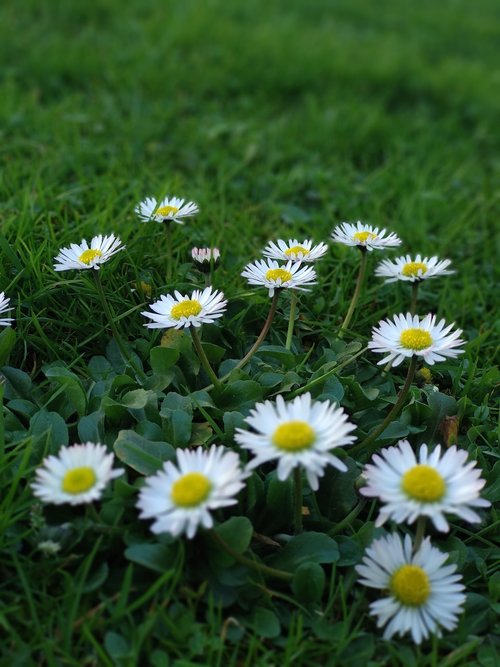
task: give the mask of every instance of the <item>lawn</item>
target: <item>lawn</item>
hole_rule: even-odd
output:
[[[499,664],[498,616],[500,595],[498,401],[498,243],[500,134],[498,130],[500,7],[494,0],[430,2],[339,0],[264,2],[109,0],[61,2],[27,0],[0,6],[0,108],[3,168],[0,174],[0,288],[10,299],[14,327],[1,327],[0,340],[4,410],[0,425],[0,626],[4,629],[0,665],[189,667],[196,665],[458,666]],[[388,430],[379,433],[368,447],[341,453],[348,472],[328,467],[315,494],[304,480],[303,533],[297,523],[297,475],[281,482],[271,462],[253,472],[235,505],[215,512],[216,534],[201,530],[192,540],[151,533],[151,523],[138,519],[137,494],[165,460],[175,460],[175,449],[221,444],[247,462],[250,455],[234,441],[254,404],[281,394],[287,402],[310,391],[314,400],[339,402],[355,425],[359,446],[385,419],[406,379],[407,362],[388,372],[366,346],[378,321],[409,309],[411,289],[406,282],[387,284],[373,274],[379,260],[398,256],[397,250],[367,252],[367,275],[350,325],[341,330],[355,287],[360,252],[330,239],[334,226],[359,220],[400,235],[402,252],[450,259],[455,273],[421,282],[417,313],[434,313],[463,330],[465,353],[430,367],[431,376],[417,374]],[[456,628],[415,646],[410,636],[385,641],[368,609],[376,593],[360,584],[355,569],[372,540],[389,534],[392,524],[375,527],[379,503],[359,495],[361,468],[375,448],[394,445],[404,436],[415,446],[457,443],[480,468],[491,507],[481,510],[480,525],[452,516],[448,534],[426,526],[435,546],[448,554],[462,576],[467,599]],[[41,504],[30,487],[44,458],[64,446],[88,441],[105,443],[125,472],[108,486],[101,501],[81,506]],[[318,283],[300,295],[294,320],[294,290],[280,290],[276,316],[262,346],[245,367],[234,369],[260,333],[271,305],[266,289],[250,286],[240,272],[258,257],[269,239],[326,241],[330,249],[315,265]],[[216,386],[196,356],[189,332],[145,328],[144,312],[163,294],[192,292],[210,279],[191,262],[191,247],[219,246],[222,258],[209,277],[229,301],[223,318],[202,327],[203,347],[219,378],[230,374],[223,387]],[[119,236],[125,247],[98,271],[53,271],[59,249],[99,234]],[[134,209],[146,196],[176,195],[199,204],[199,213],[172,227],[173,251],[162,224],[139,221]],[[217,535],[228,543],[233,555],[217,544]],[[412,535],[416,524],[398,529]]]

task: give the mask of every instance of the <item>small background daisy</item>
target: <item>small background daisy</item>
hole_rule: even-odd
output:
[[[422,281],[436,276],[452,274],[455,271],[447,270],[451,263],[449,259],[441,260],[434,256],[422,258],[419,253],[413,260],[410,255],[403,256],[393,260],[385,259],[375,268],[375,275],[386,278],[385,282],[390,283],[399,280],[413,282]]]
[[[4,292],[0,292],[0,315],[11,311],[13,309],[10,307],[10,298],[6,297]],[[14,319],[10,317],[2,317],[0,320],[0,326],[10,326]]]
[[[287,242],[280,239],[275,242],[273,241],[269,242],[263,252],[264,256],[277,260],[289,261],[290,260],[294,261],[313,262],[324,256],[329,247],[323,242],[313,246],[312,240],[305,240],[301,242],[295,239],[291,239]]]
[[[177,329],[190,326],[199,327],[204,323],[211,323],[222,316],[226,309],[227,303],[222,292],[213,289],[210,285],[202,291],[196,289],[191,296],[183,295],[176,290],[173,295],[162,295],[159,300],[149,306],[153,312],[144,311],[140,314],[154,321],[144,325],[149,328],[166,328],[173,327]]]
[[[396,247],[401,245],[401,241],[395,233],[391,233],[387,234],[386,230],[371,226],[359,221],[355,224],[345,222],[335,228],[334,229],[331,236],[334,241],[350,246],[356,246],[364,250],[384,249],[390,247]]]
[[[72,244],[68,247],[61,249],[59,253],[55,258],[54,271],[62,271],[74,269],[80,270],[85,269],[100,269],[100,266],[106,262],[115,254],[125,248],[120,239],[112,234],[105,236],[99,235],[92,238],[90,246],[86,240],[82,240],[81,244]]]
[[[286,265],[280,265],[276,260],[258,260],[247,265],[241,275],[246,278],[251,285],[263,286],[269,289],[269,296],[273,296],[276,289],[289,289],[306,290],[307,286],[316,284],[316,280],[317,276],[315,270],[311,267],[302,267],[300,262],[288,261]]]
[[[174,221],[179,224],[183,224],[182,218],[193,216],[199,212],[198,206],[193,202],[189,202],[185,203],[185,199],[174,197],[167,197],[159,201],[152,197],[148,197],[136,206],[135,211],[139,218],[144,222],[151,220],[158,222]]]

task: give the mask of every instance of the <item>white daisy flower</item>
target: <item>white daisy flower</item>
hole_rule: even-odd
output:
[[[402,256],[394,260],[384,260],[375,268],[375,275],[386,278],[385,282],[390,283],[398,280],[414,282],[419,282],[436,276],[452,274],[454,270],[447,270],[451,263],[449,259],[439,260],[436,256],[423,258],[418,253],[414,260],[410,255]]]
[[[185,532],[189,539],[193,538],[200,525],[207,529],[213,526],[212,510],[237,503],[236,496],[244,486],[243,480],[249,475],[240,469],[239,456],[234,452],[226,452],[222,446],[212,445],[208,451],[200,447],[193,450],[177,449],[177,466],[170,462],[164,463],[162,470],[145,480],[145,485],[140,491],[137,507],[141,510],[140,518],[155,519],[150,529],[155,533],[169,533],[175,537]]]
[[[420,320],[418,315],[400,314],[393,316],[393,320],[383,320],[372,331],[372,340],[368,343],[368,347],[377,353],[388,354],[377,364],[381,365],[391,361],[392,366],[397,366],[406,358],[416,355],[422,357],[427,364],[432,365],[437,361],[442,361],[447,357],[454,358],[463,352],[463,349],[457,349],[466,342],[459,338],[463,330],[457,329],[450,333],[454,324],[446,326],[444,318],[436,324],[436,316],[429,314]]]
[[[4,313],[11,312],[12,308],[8,306],[10,305],[10,298],[6,297],[4,292],[0,292],[0,315]],[[0,318],[0,326],[10,326],[14,318],[9,317]]]
[[[401,245],[401,241],[395,233],[391,233],[386,237],[386,230],[371,226],[358,221],[356,225],[345,222],[335,228],[334,229],[331,236],[334,241],[342,243],[349,246],[356,246],[363,250],[371,251],[375,249],[384,249],[388,247],[395,247]]]
[[[72,244],[67,248],[62,248],[54,260],[57,264],[54,265],[54,271],[64,271],[74,269],[100,269],[100,265],[105,263],[115,254],[125,248],[120,239],[112,234],[107,236],[100,235],[93,237],[89,245],[86,240],[82,240],[81,244]]]
[[[173,327],[177,329],[190,326],[199,327],[204,323],[211,323],[222,316],[226,309],[227,303],[223,293],[209,286],[203,290],[195,290],[191,296],[184,295],[174,290],[174,297],[170,295],[161,295],[159,300],[150,305],[153,312],[145,311],[140,314],[154,321],[143,325],[149,328],[168,328]]]
[[[328,401],[313,401],[309,392],[286,403],[280,394],[275,404],[268,401],[256,405],[245,421],[255,432],[248,431],[240,428],[236,429],[235,440],[245,449],[251,450],[255,457],[248,465],[249,470],[272,460],[278,460],[277,474],[279,480],[286,480],[296,466],[302,466],[312,489],[316,491],[319,485],[318,478],[322,476],[327,465],[332,465],[342,472],[347,470],[346,465],[338,458],[329,452],[335,448],[353,443],[357,438],[349,434],[356,428],[349,420],[343,409],[335,406]]]
[[[193,260],[201,264],[205,263],[208,264],[212,261],[217,262],[220,257],[220,252],[218,248],[200,248],[194,247],[191,251],[191,255]]]
[[[377,628],[386,626],[383,637],[388,640],[395,634],[401,636],[406,633],[411,633],[414,643],[419,644],[431,634],[441,636],[440,626],[450,631],[456,627],[461,609],[465,601],[464,589],[456,564],[444,565],[449,556],[432,546],[429,537],[424,539],[419,549],[413,555],[411,538],[407,535],[403,543],[397,533],[375,540],[367,550],[362,563],[355,568],[361,576],[360,583],[368,587],[387,591],[387,596],[370,604],[370,613],[377,618]]]
[[[142,221],[145,222],[152,220],[160,223],[168,221],[173,221],[179,224],[184,224],[182,218],[193,216],[199,212],[198,206],[193,202],[189,202],[185,203],[185,199],[174,197],[167,197],[159,201],[152,197],[148,197],[135,207],[135,212]]]
[[[68,447],[64,446],[59,451],[57,456],[51,455],[44,459],[42,466],[36,470],[36,481],[31,485],[34,494],[44,502],[58,505],[66,503],[73,505],[88,503],[100,498],[105,487],[109,481],[124,473],[123,469],[113,469],[114,455],[108,452],[104,445],[88,442],[84,444],[76,444]]]
[[[270,241],[263,252],[264,256],[277,260],[282,260],[286,261],[290,260],[295,261],[313,262],[322,257],[328,251],[328,246],[324,243],[319,243],[313,247],[311,240],[305,240],[301,242],[295,239],[291,239],[287,242],[281,239],[276,242]]]
[[[301,267],[301,262],[288,261],[286,265],[281,265],[277,262],[273,260],[268,259],[266,260],[258,260],[247,265],[241,275],[246,278],[251,285],[258,285],[265,286],[269,291],[269,296],[273,296],[275,290],[285,288],[306,291],[305,285],[315,285],[317,276],[315,270],[311,267]]]
[[[407,522],[411,524],[420,516],[429,517],[438,531],[448,532],[449,526],[444,514],[450,513],[472,523],[480,522],[481,518],[472,508],[490,506],[490,502],[478,496],[486,481],[480,478],[481,470],[475,467],[476,461],[467,462],[467,452],[452,445],[441,457],[441,446],[437,445],[430,454],[426,444],[421,444],[417,458],[407,440],[400,440],[397,446],[382,449],[365,468],[363,475],[368,485],[359,490],[366,497],[378,497],[384,505],[379,514],[376,525],[381,527],[388,518],[398,523]]]

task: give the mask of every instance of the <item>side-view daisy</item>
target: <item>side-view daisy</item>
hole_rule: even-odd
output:
[[[291,239],[287,242],[279,238],[276,242],[270,241],[263,252],[263,255],[272,259],[286,261],[290,260],[294,261],[313,262],[322,257],[328,251],[328,246],[322,242],[314,246],[312,240],[305,240],[301,242],[295,239]]]
[[[155,519],[150,529],[155,533],[169,533],[175,537],[185,532],[189,539],[193,538],[199,527],[210,528],[214,525],[211,510],[232,505],[237,502],[236,496],[244,486],[244,479],[248,476],[240,467],[239,456],[234,452],[228,452],[221,446],[212,445],[208,451],[200,447],[193,450],[177,449],[177,465],[171,462],[164,463],[163,469],[145,480],[145,485],[140,491],[137,507],[141,510],[140,517],[146,519]]]
[[[192,247],[191,254],[193,261],[202,264],[210,264],[210,262],[216,263],[220,257],[220,250],[217,248],[202,248]]]
[[[356,246],[363,250],[371,251],[375,249],[384,249],[390,247],[395,247],[401,245],[401,241],[395,233],[390,233],[386,236],[386,230],[370,226],[359,221],[355,224],[344,222],[339,226],[335,227],[331,235],[332,240],[350,246]]]
[[[486,481],[480,477],[482,471],[476,467],[476,461],[467,462],[467,452],[452,445],[441,457],[441,446],[437,445],[431,453],[426,444],[421,444],[417,457],[407,440],[400,440],[397,446],[382,449],[365,468],[363,475],[367,484],[359,491],[365,496],[379,498],[383,504],[375,525],[380,526],[389,518],[398,523],[405,522],[411,524],[420,516],[429,517],[438,531],[448,532],[449,526],[444,514],[450,513],[472,523],[480,522],[481,518],[472,508],[491,506],[488,500],[480,498],[479,494]]]
[[[349,422],[344,410],[327,401],[313,401],[309,392],[286,403],[281,395],[277,396],[275,403],[268,401],[256,405],[245,421],[253,430],[236,429],[235,439],[243,448],[251,451],[255,457],[248,464],[249,470],[272,460],[278,460],[277,475],[280,480],[286,480],[293,469],[299,465],[305,470],[308,481],[313,490],[317,490],[319,485],[318,478],[322,476],[327,465],[332,465],[342,472],[347,470],[346,465],[330,452],[336,448],[352,444],[356,438],[349,434],[357,427]]]
[[[0,315],[9,312],[13,309],[10,307],[10,298],[6,297],[4,292],[0,292]],[[2,317],[0,320],[0,326],[10,326],[14,318],[8,317]]]
[[[195,290],[191,296],[184,295],[174,290],[174,296],[168,295],[161,295],[159,300],[149,305],[154,312],[144,311],[140,314],[154,321],[143,325],[149,328],[166,328],[173,327],[177,329],[190,326],[199,327],[204,323],[211,323],[216,319],[221,317],[226,310],[227,304],[223,293],[209,286],[203,290]]]
[[[430,538],[425,538],[417,551],[413,553],[411,538],[407,534],[403,542],[397,533],[375,540],[367,550],[361,564],[356,567],[361,583],[368,587],[386,591],[386,597],[370,603],[370,613],[377,618],[377,628],[386,626],[383,637],[388,640],[395,634],[401,636],[406,633],[410,633],[415,643],[419,644],[431,634],[441,636],[441,627],[451,631],[456,627],[461,609],[465,601],[464,589],[456,564],[444,565],[449,556],[431,545]]]
[[[303,291],[307,289],[305,286],[316,284],[316,280],[317,276],[315,270],[311,267],[301,267],[301,262],[288,261],[286,265],[281,265],[276,261],[268,259],[266,260],[258,260],[245,266],[245,268],[241,275],[246,278],[251,285],[257,285],[266,287],[269,291],[269,296],[273,296],[276,289],[295,289]]]
[[[90,246],[86,240],[82,240],[81,244],[71,244],[70,247],[62,248],[54,260],[57,263],[53,266],[55,271],[64,271],[74,269],[100,269],[100,266],[106,262],[115,254],[125,248],[120,239],[112,234],[105,236],[99,235],[92,238]]]
[[[449,259],[439,260],[436,256],[423,258],[418,253],[413,260],[410,255],[402,256],[394,260],[384,260],[375,268],[375,275],[385,278],[384,282],[389,283],[399,280],[413,282],[419,282],[436,276],[452,274],[454,270],[447,270],[451,263]]]
[[[451,333],[454,323],[447,326],[443,318],[436,324],[436,315],[429,314],[420,319],[418,315],[405,314],[394,315],[392,319],[382,320],[372,331],[372,339],[367,346],[375,352],[387,355],[377,364],[382,365],[390,361],[392,366],[398,366],[405,358],[409,358],[414,355],[421,356],[427,364],[432,365],[437,361],[442,361],[447,357],[454,358],[465,351],[459,347],[465,343],[460,337],[462,330],[457,329]]]
[[[147,197],[135,207],[135,212],[142,221],[145,222],[152,220],[160,223],[169,221],[173,221],[179,224],[184,224],[182,218],[192,216],[199,212],[198,206],[193,202],[189,202],[185,203],[185,199],[174,197],[167,197],[158,201],[153,197]]]
[[[57,456],[51,455],[44,459],[41,467],[36,470],[36,480],[31,485],[34,494],[44,502],[58,505],[66,503],[73,505],[89,503],[100,498],[105,487],[109,481],[124,473],[123,469],[113,469],[114,455],[108,452],[104,445],[88,442],[69,446],[62,446]]]

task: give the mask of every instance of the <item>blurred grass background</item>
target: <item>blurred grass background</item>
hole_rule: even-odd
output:
[[[0,184],[1,247],[0,286],[16,303],[18,327],[42,358],[65,353],[50,343],[91,322],[96,315],[84,296],[75,308],[70,284],[74,274],[54,275],[51,261],[61,246],[98,233],[118,233],[128,245],[128,261],[120,259],[108,273],[110,288],[127,305],[131,283],[145,275],[164,275],[162,228],[139,225],[133,213],[135,203],[147,195],[173,193],[199,202],[202,213],[185,226],[184,252],[193,244],[219,244],[225,252],[228,290],[245,289],[239,272],[245,263],[255,258],[268,238],[308,235],[323,240],[339,221],[359,219],[397,231],[406,243],[401,250],[451,257],[458,274],[426,288],[427,306],[465,327],[469,338],[480,330],[486,333],[485,354],[493,354],[491,334],[497,293],[496,249],[499,209],[500,4],[495,0],[398,1],[336,0],[246,1],[78,0],[68,3],[45,0],[4,1],[0,8],[0,50],[2,57],[0,100],[2,170]],[[391,312],[406,305],[407,294],[370,279],[371,288],[389,296]],[[332,250],[333,260],[353,271],[358,256],[337,247]]]

